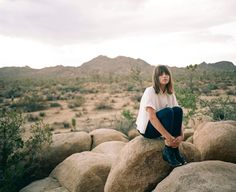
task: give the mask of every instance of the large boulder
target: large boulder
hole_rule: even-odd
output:
[[[137,129],[132,129],[128,132],[128,136],[130,140],[134,139],[135,137],[140,136],[140,134]]]
[[[196,148],[196,146],[191,143],[187,142],[182,142],[179,147],[179,149],[181,153],[185,158],[187,162],[192,162],[201,161],[201,155],[200,151]]]
[[[20,190],[20,192],[51,192],[70,192],[65,188],[60,186],[60,185],[57,180],[50,177],[47,177],[47,178],[32,182],[32,183]]]
[[[191,136],[185,140],[186,142],[193,143],[193,136]]]
[[[198,117],[191,118],[189,121],[187,126],[193,128],[195,131],[199,126],[200,124],[204,124],[204,123],[212,121],[210,120],[212,119],[208,116],[196,116]]]
[[[93,148],[100,144],[104,142],[111,141],[120,141],[127,142],[129,141],[126,135],[120,132],[113,129],[108,129],[102,128],[100,129],[96,129],[92,131],[89,133],[92,138],[92,148]]]
[[[69,191],[74,192],[103,192],[105,183],[109,172],[111,167],[111,160],[105,156],[107,155],[97,153],[89,152],[84,152],[78,153],[72,155],[65,160],[56,167],[52,172],[50,176],[57,179],[62,186],[66,187]]]
[[[153,192],[211,192],[230,192],[235,191],[236,187],[236,164],[226,162],[218,161],[206,161],[202,162],[196,162],[188,164],[187,165],[175,168],[170,174],[169,176],[159,183]]]
[[[54,134],[52,138],[52,143],[45,153],[42,164],[45,170],[50,172],[47,173],[49,174],[52,170],[52,169],[56,167],[56,165],[57,165],[72,154],[81,152],[86,151],[90,151],[91,146],[92,142],[91,138],[89,134],[85,132],[72,132],[68,133]]]
[[[100,144],[92,150],[92,152],[105,154],[106,155],[110,158],[111,158],[112,161],[114,161],[122,148],[124,147],[126,143],[121,141],[107,141],[109,142],[105,142]]]
[[[231,162],[236,163],[236,150],[235,146],[236,142],[236,121],[222,121],[220,122],[209,122],[202,124],[198,127],[194,133],[193,138],[193,144],[198,148],[201,153],[202,160],[219,160]]]
[[[185,141],[194,134],[194,129],[185,129],[184,132],[184,139]]]
[[[105,187],[105,192],[126,192],[124,191],[133,192],[138,192],[149,191],[153,189],[157,184],[159,182],[169,174],[172,168],[163,160],[161,151],[164,147],[164,142],[158,138],[157,140],[144,138],[143,136],[138,136],[124,146],[124,147],[120,152],[116,160],[112,165],[112,168],[107,179]]]

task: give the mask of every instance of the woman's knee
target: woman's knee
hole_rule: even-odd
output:
[[[174,114],[174,112],[172,108],[168,107],[166,108],[165,108],[161,110],[156,113],[157,117],[172,117]]]
[[[183,111],[181,107],[176,106],[172,108],[174,113],[177,114],[175,113],[182,115],[183,113]]]

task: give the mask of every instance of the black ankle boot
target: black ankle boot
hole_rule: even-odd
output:
[[[163,159],[168,162],[169,165],[173,167],[176,167],[182,165],[176,158],[174,152],[174,150],[172,150],[173,148],[166,146],[165,146],[162,152]]]
[[[187,163],[185,159],[180,153],[178,147],[176,148],[172,148],[174,154],[177,160],[178,161],[183,165],[187,164]]]

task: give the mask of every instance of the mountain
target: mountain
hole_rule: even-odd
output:
[[[48,67],[40,69],[36,72],[35,73],[36,76],[40,76],[53,77],[57,78],[64,77],[68,77],[72,78],[74,77],[78,77],[80,73],[79,67],[71,67],[65,66],[67,67],[60,65],[53,67]]]
[[[117,75],[129,75],[131,68],[136,68],[141,70],[142,74],[150,76],[152,73],[154,66],[148,63],[141,59],[135,59],[128,57],[123,56],[119,56],[114,58],[109,58],[109,57],[101,55],[89,61],[84,63],[79,67],[67,67],[60,65],[53,67],[48,67],[41,69],[33,69],[27,66],[25,67],[6,67],[0,68],[0,79],[9,79],[32,78],[40,78],[38,79],[46,78],[72,78],[84,76],[89,76],[95,74],[108,75],[112,74]],[[201,71],[236,71],[236,66],[232,62],[226,61],[221,61],[216,63],[210,63],[208,64],[204,62],[198,65],[198,69]],[[180,75],[186,73],[185,68],[170,67],[173,74],[176,75],[176,74]]]
[[[33,69],[27,66],[25,67],[6,67],[0,68],[0,78],[10,78],[18,76],[16,77],[22,77],[29,76],[35,72],[37,71],[37,69]]]
[[[153,66],[152,66],[143,60],[141,59],[135,59],[128,57],[123,56],[119,56],[113,59],[106,56],[103,56],[101,55],[81,65],[80,69],[83,74],[88,73],[86,74],[93,72],[102,74],[106,73],[107,74],[111,73],[120,74],[129,74],[132,67],[136,67],[140,69],[142,72],[143,73],[148,73],[152,72],[153,68]]]
[[[207,64],[206,62],[201,63],[198,67],[200,69],[207,70],[222,71],[232,71],[236,70],[236,66],[231,62],[227,61],[219,61],[221,62],[211,63]]]

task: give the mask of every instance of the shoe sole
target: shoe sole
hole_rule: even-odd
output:
[[[182,164],[181,163],[179,164],[174,165],[169,163],[167,159],[166,159],[164,155],[162,155],[164,161],[166,161],[170,166],[174,168],[177,167],[181,166]]]

